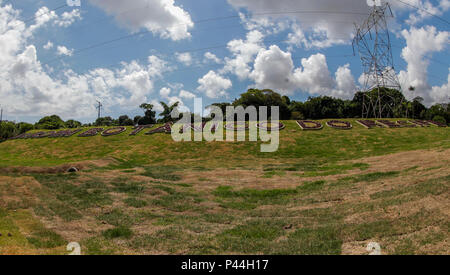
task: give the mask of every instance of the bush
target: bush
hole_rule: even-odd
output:
[[[17,132],[15,131],[17,131],[14,123],[10,122],[3,122],[1,123],[0,124],[0,141],[3,141],[7,139],[15,136]]]
[[[16,127],[18,131],[17,135],[18,134],[21,134],[29,131],[34,129],[34,126],[31,124],[23,122],[21,122],[17,124]]]
[[[292,111],[291,118],[293,120],[303,120],[305,119],[304,115],[300,112],[294,111],[293,113]]]
[[[447,124],[447,122],[445,118],[441,116],[437,115],[433,117],[432,121],[438,122],[440,123]]]
[[[35,128],[38,129],[54,130],[56,129],[65,128],[65,124],[63,120],[58,116],[56,115],[51,115],[53,116],[48,116],[41,118],[37,124],[36,122]]]
[[[72,128],[70,129],[76,128],[80,128],[82,125],[82,123],[78,121],[73,120],[69,120],[65,122],[65,126],[68,128]]]

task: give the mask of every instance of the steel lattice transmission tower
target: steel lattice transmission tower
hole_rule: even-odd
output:
[[[387,96],[382,91],[383,88],[395,89],[401,92],[401,87],[396,73],[394,68],[392,51],[386,17],[388,16],[393,17],[389,4],[375,0],[373,4],[372,10],[369,16],[360,26],[356,25],[356,34],[353,41],[353,47],[355,52],[355,46],[357,46],[363,67],[364,77],[362,117],[367,117],[371,116],[381,118],[384,110],[387,108],[393,108],[392,104],[384,104],[383,96]],[[375,90],[378,96],[370,96],[368,92]]]

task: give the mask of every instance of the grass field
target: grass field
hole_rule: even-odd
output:
[[[338,130],[325,126],[321,131],[302,131],[294,121],[285,121],[286,128],[280,132],[280,149],[274,153],[260,153],[260,142],[175,142],[166,134],[128,136],[131,130],[116,136],[106,137],[12,140],[0,144],[0,254],[67,254],[66,245],[70,242],[80,242],[84,254],[368,254],[366,247],[369,242],[379,242],[383,254],[450,254],[450,226],[450,129],[437,127],[389,129],[385,128],[366,129],[350,119],[353,130]],[[82,170],[76,174],[63,173],[70,166],[76,166]]]

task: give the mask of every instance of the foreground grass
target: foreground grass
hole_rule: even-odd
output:
[[[246,143],[202,143],[176,144],[166,135],[128,137],[124,135],[109,138],[97,137],[88,139],[28,140],[9,141],[0,145],[0,166],[50,166],[86,160],[112,158],[102,166],[93,166],[75,174],[30,172],[19,168],[0,175],[0,254],[64,254],[67,242],[78,241],[84,254],[367,254],[365,247],[371,241],[380,242],[383,254],[450,254],[448,213],[450,182],[449,136],[447,128],[387,129],[366,130],[355,124],[353,131],[339,131],[326,128],[319,132],[301,132],[297,125],[287,122],[287,129],[282,131],[280,151],[274,154],[261,155],[258,144]],[[367,158],[396,152],[406,152],[385,160]],[[416,152],[406,153],[418,149],[433,149]]]

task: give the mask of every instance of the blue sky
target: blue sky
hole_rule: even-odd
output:
[[[194,96],[202,98],[205,105],[215,102],[231,101],[250,87],[269,88],[298,100],[304,100],[309,96],[327,95],[351,99],[355,91],[361,88],[360,78],[362,71],[359,56],[354,56],[351,44],[354,23],[361,23],[370,9],[365,0],[272,1],[268,0],[136,0],[130,1],[108,0],[81,0],[81,7],[67,6],[65,0],[34,1],[30,0],[0,0],[0,103],[8,120],[34,122],[43,115],[58,114],[64,119],[77,119],[86,123],[96,119],[95,100],[100,99],[105,106],[104,115],[115,117],[124,114],[131,116],[140,115],[139,103],[152,102],[159,111],[158,101],[172,102],[181,101],[183,106],[192,108]],[[395,66],[400,81],[406,90],[411,85],[417,88],[414,94],[405,94],[409,98],[422,95],[428,105],[447,101],[450,96],[449,87],[449,0],[391,0],[391,6],[396,18],[389,20]]]

